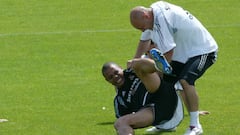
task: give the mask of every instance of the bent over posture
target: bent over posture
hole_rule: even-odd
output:
[[[196,80],[200,78],[211,65],[215,63],[217,56],[218,46],[214,38],[210,33],[195,16],[181,7],[164,1],[157,1],[149,7],[138,6],[132,9],[130,13],[130,21],[133,27],[142,31],[143,32],[135,55],[136,58],[141,56],[149,47],[151,39],[156,45],[157,49],[159,49],[159,56],[164,55],[170,64],[172,68],[171,72],[166,67],[165,73],[172,74],[170,77],[166,74],[163,76],[165,81],[171,81],[180,82],[184,90],[183,91],[186,96],[186,102],[188,106],[188,110],[190,115],[190,121],[189,126],[186,131],[184,135],[199,135],[203,133],[203,129],[200,123],[199,118],[199,99],[198,94],[196,90],[195,85]],[[155,59],[159,58],[155,54]],[[172,75],[176,75],[173,78]]]
[[[165,130],[170,130],[176,127],[181,121],[183,117],[183,113],[181,101],[175,91],[174,86],[175,85],[162,81],[158,74],[157,74],[154,61],[150,59],[135,59],[128,61],[128,69],[123,70],[120,66],[115,63],[111,62],[105,63],[102,68],[102,73],[106,80],[110,83],[115,86],[117,95],[114,100],[115,111],[117,119],[114,125],[116,130],[119,135],[134,135],[134,129],[141,128],[153,125],[160,129]]]

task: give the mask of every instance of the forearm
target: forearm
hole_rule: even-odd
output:
[[[174,53],[173,49],[165,53],[164,54],[165,57],[169,63],[172,61],[173,51]]]
[[[140,40],[138,45],[136,53],[134,57],[135,58],[139,58],[145,53],[148,51],[150,46],[151,40],[145,40],[147,41]]]

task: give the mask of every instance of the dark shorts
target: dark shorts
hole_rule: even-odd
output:
[[[165,75],[164,80],[175,83],[177,81],[182,79],[187,81],[190,85],[194,85],[195,81],[202,76],[207,69],[213,64],[215,63],[217,56],[217,52],[214,52],[210,53],[197,56],[191,58],[184,64],[176,61],[172,61],[171,64],[171,65],[173,69],[173,76]]]
[[[162,123],[163,122],[167,121],[171,119],[175,111],[177,104],[177,97],[176,92],[173,85],[164,81],[162,81],[158,91],[157,91],[153,94],[151,94],[151,101],[149,102],[153,103],[151,105],[153,108],[154,115],[155,117],[154,121],[152,125],[158,125]]]

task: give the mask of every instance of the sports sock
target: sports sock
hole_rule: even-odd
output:
[[[193,112],[190,112],[190,126],[200,127],[198,126],[200,126],[199,117],[199,112],[197,111]]]

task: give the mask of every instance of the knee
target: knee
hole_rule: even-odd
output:
[[[193,85],[194,87],[195,81],[199,78],[195,77],[197,76],[193,74],[189,74],[186,76],[183,77],[185,78],[180,79],[180,83],[183,85]]]
[[[183,79],[179,80],[179,81],[183,88],[184,89],[188,88],[190,85],[188,81],[184,79]]]
[[[120,128],[121,124],[121,122],[119,120],[120,118],[116,120],[114,124],[114,128],[117,130]]]
[[[128,118],[123,117],[119,117],[121,118],[118,118],[114,124],[114,127],[117,131],[121,129],[122,127],[129,126],[129,124],[128,120],[129,122]]]
[[[185,79],[182,79],[178,81],[180,82],[182,86],[187,85],[189,85],[187,81]]]

